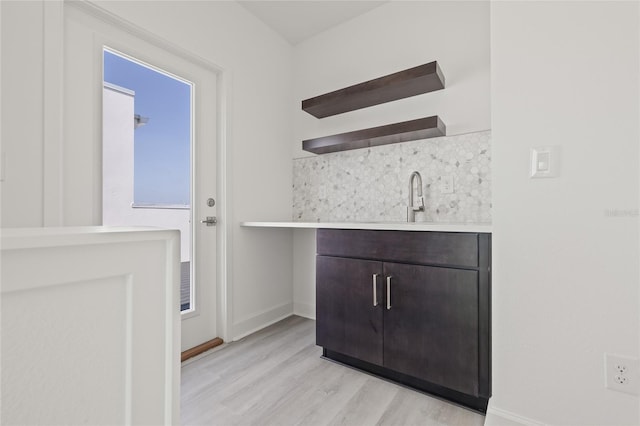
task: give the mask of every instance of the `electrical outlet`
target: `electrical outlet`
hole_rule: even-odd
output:
[[[639,375],[640,371],[638,359],[629,357],[610,354],[605,353],[605,387],[612,390],[623,392],[635,395],[639,395]]]
[[[446,176],[442,176],[440,177],[441,187],[441,193],[446,194],[454,193],[454,179],[453,175],[448,175]]]

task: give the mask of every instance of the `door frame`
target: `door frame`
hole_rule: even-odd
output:
[[[229,123],[229,95],[231,72],[226,69],[88,1],[49,0],[43,2],[43,21],[44,41],[43,61],[44,79],[43,83],[44,101],[43,105],[44,125],[44,189],[43,194],[44,216],[44,226],[64,226],[75,225],[65,221],[62,199],[65,191],[63,180],[64,120],[64,32],[65,8],[73,8],[196,65],[216,74],[218,82],[217,99],[217,165],[217,198],[216,202],[218,210],[216,291],[217,297],[216,313],[219,337],[228,341],[232,314],[232,293],[230,283],[229,268],[231,207],[228,183],[230,157],[228,129]],[[93,225],[101,225],[101,197],[94,197],[93,208]],[[101,141],[102,129],[102,105],[95,105],[100,113],[95,125],[94,142]],[[100,191],[102,187],[102,176],[95,173],[93,187]],[[101,165],[101,149],[98,158],[92,159]]]

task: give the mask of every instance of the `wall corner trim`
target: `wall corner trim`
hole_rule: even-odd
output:
[[[315,306],[308,303],[296,302],[294,300],[293,314],[299,316],[313,320],[316,320]]]
[[[498,408],[493,407],[490,399],[485,419],[484,426],[546,426],[545,423]]]
[[[232,331],[232,341],[237,341],[247,336],[293,315],[293,303],[289,302],[258,313],[248,318],[243,319],[233,324]]]

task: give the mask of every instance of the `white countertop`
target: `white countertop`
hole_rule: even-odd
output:
[[[241,222],[241,226],[246,227],[277,228],[296,228],[317,229],[321,228],[328,229],[352,229],[375,230],[427,231],[448,232],[492,233],[492,227],[490,223],[445,223],[423,222],[410,223],[404,222],[292,222],[259,222]]]

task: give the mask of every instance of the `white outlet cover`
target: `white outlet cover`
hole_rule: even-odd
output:
[[[454,193],[455,192],[454,187],[454,176],[452,175],[445,175],[447,176],[442,176],[440,177],[441,183],[441,193],[446,194]]]
[[[638,359],[630,357],[605,353],[605,388],[634,395],[639,395],[640,387],[640,363]]]
[[[549,178],[558,177],[560,173],[560,146],[543,146],[541,147],[532,147],[530,153],[530,178]]]

